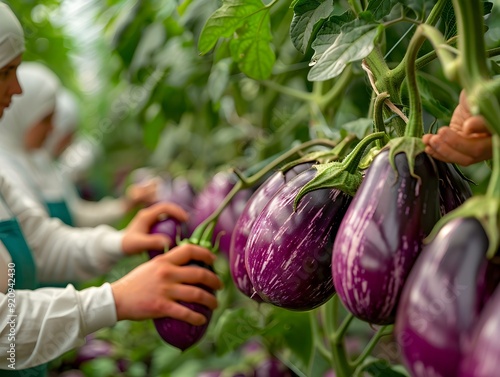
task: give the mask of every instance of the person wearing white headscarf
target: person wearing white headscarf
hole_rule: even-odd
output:
[[[79,291],[69,284],[66,288],[49,288],[37,289],[37,280],[55,280],[86,279],[106,272],[123,256],[141,252],[146,249],[163,249],[169,241],[165,236],[148,234],[150,228],[160,217],[171,215],[183,221],[188,218],[183,210],[173,204],[157,204],[139,212],[124,231],[119,232],[107,226],[92,228],[74,228],[64,225],[59,219],[50,219],[36,201],[22,195],[3,174],[0,166],[0,277],[0,376],[44,376],[43,368],[25,370],[45,363],[84,342],[85,336],[105,326],[113,326],[119,319],[139,320],[169,316],[200,326],[207,321],[203,316],[181,305],[177,301],[196,302],[214,309],[217,304],[216,298],[194,284],[201,284],[218,290],[221,284],[219,279],[207,269],[186,265],[192,258],[211,264],[215,258],[207,249],[187,244],[178,247],[139,266],[120,280]],[[8,112],[12,96],[22,92],[16,74],[24,49],[24,35],[20,24],[8,6],[0,1],[0,116]]]

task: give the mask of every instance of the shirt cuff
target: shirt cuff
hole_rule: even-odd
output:
[[[86,336],[102,328],[114,326],[117,321],[116,307],[110,283],[105,283],[101,286],[88,288],[80,291],[80,299],[83,322],[83,336]]]

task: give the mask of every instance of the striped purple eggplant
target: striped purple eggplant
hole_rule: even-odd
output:
[[[500,346],[499,333],[500,335],[500,287],[497,287],[491,299],[483,310],[477,323],[472,330],[471,340],[465,351],[457,377],[497,377],[499,374]]]
[[[352,198],[338,189],[318,189],[305,194],[294,211],[294,199],[301,188],[315,176],[317,170],[311,168],[301,173],[281,187],[265,207],[255,222],[246,245],[245,262],[250,280],[259,296],[266,302],[291,310],[310,310],[326,302],[334,293],[331,271],[331,251],[336,232]]]
[[[407,367],[414,377],[441,377],[456,376],[462,356],[462,348],[467,341],[472,327],[476,322],[484,301],[488,267],[486,256],[489,242],[481,223],[476,218],[457,218],[447,223],[430,243],[424,247],[408,278],[403,290],[397,313],[395,333]]]
[[[181,240],[182,239],[187,236],[187,230],[185,224],[181,224],[178,219],[172,218],[168,218],[158,222],[152,226],[150,230],[150,234],[162,234],[167,236],[171,241],[170,248],[176,247],[176,241],[179,236]],[[150,259],[155,257],[164,253],[164,250],[148,250],[148,254]]]
[[[188,223],[190,232],[192,231],[215,211],[236,183],[237,177],[233,174],[226,172],[219,172],[211,179],[205,187],[195,198],[193,203],[194,207],[190,219]],[[237,193],[220,215],[215,228],[213,243],[218,238],[220,251],[227,256],[229,255],[230,245],[232,233],[236,223],[253,191],[247,189]]]
[[[302,163],[286,171],[277,171],[263,183],[259,187],[249,199],[236,224],[232,235],[229,254],[229,265],[232,278],[236,286],[242,293],[260,303],[262,300],[255,291],[249,279],[245,264],[245,248],[250,232],[255,221],[265,206],[282,185],[303,171],[311,167],[313,163]]]
[[[395,169],[391,166],[388,150],[384,150],[375,157],[343,220],[334,243],[332,261],[332,273],[338,296],[349,311],[359,318],[370,323],[383,325],[393,323],[400,294],[407,277],[420,251],[423,238],[428,235],[439,218],[439,196],[437,171],[431,158],[425,153],[418,154],[414,161],[414,173],[420,178],[416,178],[411,175],[406,153],[397,153],[394,158]]]
[[[153,320],[156,330],[165,342],[183,351],[197,343],[203,336],[205,334],[212,316],[212,310],[201,304],[179,301],[179,303],[194,311],[199,313],[206,317],[206,323],[200,326],[195,326],[183,321],[167,317],[155,319]],[[213,271],[212,267],[201,262],[197,261],[191,261],[188,265],[196,265]],[[204,286],[196,285],[213,294],[213,290]]]
[[[463,178],[460,175],[452,164],[436,160],[434,160],[437,167],[439,178],[440,208],[441,215],[445,215],[458,207],[465,202],[468,198],[472,197],[472,192],[469,183]]]

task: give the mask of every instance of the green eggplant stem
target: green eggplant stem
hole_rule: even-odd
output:
[[[213,213],[197,226],[192,235],[191,238],[201,240],[210,224],[213,223],[214,225],[225,208],[239,191],[246,188],[254,186],[258,182],[267,174],[285,161],[301,151],[310,147],[318,145],[324,145],[330,147],[335,147],[336,144],[327,139],[314,139],[303,143],[287,151],[262,168],[262,169],[250,177],[246,178],[240,176],[238,181]]]
[[[493,169],[492,174],[490,178],[487,190],[487,196],[489,197],[500,198],[500,136],[494,133],[493,138],[493,146],[492,144],[493,152],[493,160],[492,158]]]
[[[423,134],[423,126],[422,105],[417,82],[416,68],[415,64],[418,52],[425,40],[425,37],[420,28],[418,28],[411,40],[408,47],[406,57],[407,58],[406,65],[406,74],[408,86],[409,102],[409,110],[410,114],[404,136],[411,137],[421,138]]]
[[[351,367],[354,369],[358,368],[364,361],[368,356],[370,356],[373,350],[383,336],[391,334],[393,329],[393,325],[386,326],[382,326],[377,332],[370,340],[366,346],[361,354],[351,363]]]
[[[374,132],[386,132],[386,130],[383,115],[384,104],[386,99],[389,98],[389,94],[387,92],[383,92],[376,96],[374,103],[373,115],[374,123]],[[376,142],[377,147],[380,149],[382,148],[382,144],[379,138]]]
[[[360,141],[349,155],[342,161],[342,165],[344,166],[344,170],[352,174],[355,174],[358,168],[361,159],[365,149],[370,144],[374,141],[379,140],[384,138],[388,138],[386,132],[376,132],[367,136]]]

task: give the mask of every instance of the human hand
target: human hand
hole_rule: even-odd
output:
[[[125,204],[127,207],[127,209],[131,209],[139,205],[148,206],[158,201],[158,188],[162,180],[158,177],[154,177],[144,182],[132,184],[126,189],[125,196]]]
[[[125,229],[125,234],[122,240],[122,250],[126,255],[130,255],[142,252],[146,250],[164,250],[165,247],[171,245],[173,241],[163,234],[149,234],[151,227],[160,220],[169,216],[177,219],[182,222],[187,221],[188,217],[187,213],[179,206],[173,203],[162,202],[140,210]]]
[[[111,285],[115,302],[118,320],[138,320],[169,317],[187,322],[193,325],[201,325],[206,323],[206,318],[201,314],[191,310],[176,301],[181,301],[201,304],[213,310],[217,307],[217,298],[202,288],[195,286],[195,284],[203,285],[214,290],[220,289],[222,284],[219,278],[208,269],[194,265],[185,265],[190,261],[195,260],[203,262],[209,265],[213,264],[215,257],[210,251],[200,246],[189,244],[183,244],[137,267],[128,274]]]
[[[442,161],[456,163],[463,166],[466,166],[492,158],[492,137],[487,126],[486,121],[482,116],[473,116],[470,111],[467,102],[465,91],[461,91],[459,103],[453,113],[449,126],[441,127],[436,134],[425,134],[422,139],[426,145],[425,152],[435,158]]]

